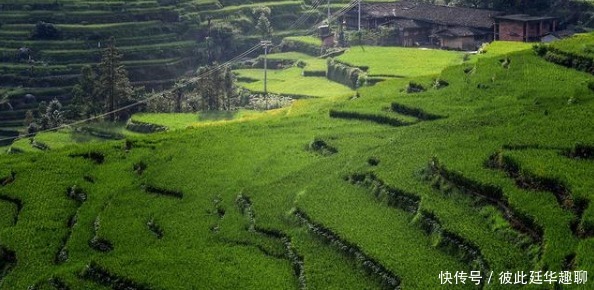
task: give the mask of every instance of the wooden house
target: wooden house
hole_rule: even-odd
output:
[[[361,3],[361,27],[365,29],[374,29],[380,26],[392,27],[396,31],[393,43],[403,46],[434,46],[453,49],[471,50],[477,48],[481,43],[492,41],[494,37],[493,31],[495,22],[494,17],[503,15],[502,12],[490,10],[446,6],[406,0],[397,2],[385,3]],[[345,14],[345,20],[348,29],[358,29],[359,19],[359,7],[355,6]]]
[[[517,14],[513,15],[499,16],[495,17],[494,38],[496,40],[519,41],[527,42],[540,41],[542,37],[555,32],[557,27],[557,18],[553,17],[545,17],[531,16],[524,14]]]

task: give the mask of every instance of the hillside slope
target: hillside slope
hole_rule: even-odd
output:
[[[377,288],[448,289],[438,280],[441,272],[481,270],[484,285],[492,270],[494,277],[486,289],[504,289],[497,278],[500,272],[593,270],[594,209],[591,205],[594,167],[593,92],[586,86],[593,76],[549,63],[529,50],[502,56],[476,58],[476,62],[450,67],[438,76],[450,85],[431,88],[435,76],[420,76],[414,80],[429,90],[418,93],[405,93],[409,80],[394,79],[361,89],[359,98],[333,97],[298,100],[290,107],[269,112],[257,119],[222,121],[185,130],[95,145],[75,146],[43,153],[2,156],[0,160],[0,258],[0,289],[53,289],[66,285],[72,289],[196,289],[330,288],[373,289]],[[459,288],[475,288],[469,283]]]

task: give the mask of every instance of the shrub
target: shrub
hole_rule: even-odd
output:
[[[324,140],[317,138],[316,138],[309,144],[308,149],[317,152],[322,155],[326,156],[334,154],[338,152],[338,150],[334,147],[328,144]]]
[[[47,40],[60,39],[62,36],[62,32],[56,28],[54,24],[41,21],[39,21],[35,26],[31,34],[31,39],[40,39]]]
[[[422,92],[427,90],[420,84],[412,81],[410,81],[406,89],[406,92],[409,93],[417,93]]]
[[[533,49],[537,55],[543,57],[546,53],[548,49],[548,47],[546,45],[542,44],[535,44],[533,47]]]

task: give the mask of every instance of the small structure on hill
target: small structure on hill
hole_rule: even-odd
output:
[[[571,29],[566,29],[564,30],[560,30],[553,32],[549,33],[541,38],[541,42],[546,43],[550,43],[550,42],[566,38],[571,36],[575,34],[576,32],[575,30]]]
[[[541,41],[541,38],[548,34],[555,32],[557,27],[557,18],[553,17],[539,16],[532,16],[524,14],[516,14],[512,15],[500,16],[494,17],[495,25],[494,30],[495,40],[517,41],[530,42]]]
[[[325,48],[329,48],[334,47],[335,43],[335,37],[329,26],[330,25],[324,24],[318,27],[319,35],[320,38],[322,42],[322,47]]]

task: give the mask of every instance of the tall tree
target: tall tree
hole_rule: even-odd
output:
[[[133,91],[127,75],[127,72],[121,62],[122,56],[116,48],[113,36],[108,42],[108,44],[103,53],[102,61],[99,66],[100,72],[98,87],[98,94],[105,100],[105,109],[107,112],[112,112],[119,108],[120,104],[131,99]],[[113,121],[117,120],[117,114],[111,113],[107,116],[109,120]]]
[[[234,74],[231,69],[226,65],[222,73],[223,82],[222,86],[224,97],[225,102],[224,107],[225,110],[231,110],[232,108],[231,99],[237,96],[237,88],[235,84],[236,78]]]
[[[262,37],[264,39],[269,39],[272,34],[273,30],[271,23],[268,18],[271,14],[271,8],[264,6],[259,6],[252,9],[252,15],[256,23],[255,28]]]
[[[72,90],[73,99],[71,109],[75,118],[82,116],[91,117],[89,116],[101,113],[103,105],[101,100],[97,92],[97,76],[92,67],[87,65],[87,66],[82,67],[78,84],[75,85]]]
[[[230,69],[226,67],[223,69],[213,69],[214,66],[206,66],[198,69],[197,74],[199,77],[192,89],[193,100],[189,100],[189,105],[195,110],[203,110],[207,111],[218,110],[231,110],[234,103],[236,103],[237,95],[237,88],[235,84],[235,77]]]
[[[57,99],[53,99],[48,105],[44,107],[45,111],[43,113],[39,122],[42,130],[51,129],[62,126],[64,119],[64,112],[62,109],[62,105]],[[42,111],[39,112],[42,113]]]
[[[258,19],[256,26],[257,31],[259,32],[263,39],[268,39],[272,36],[273,29],[269,20],[265,13],[261,13]]]

